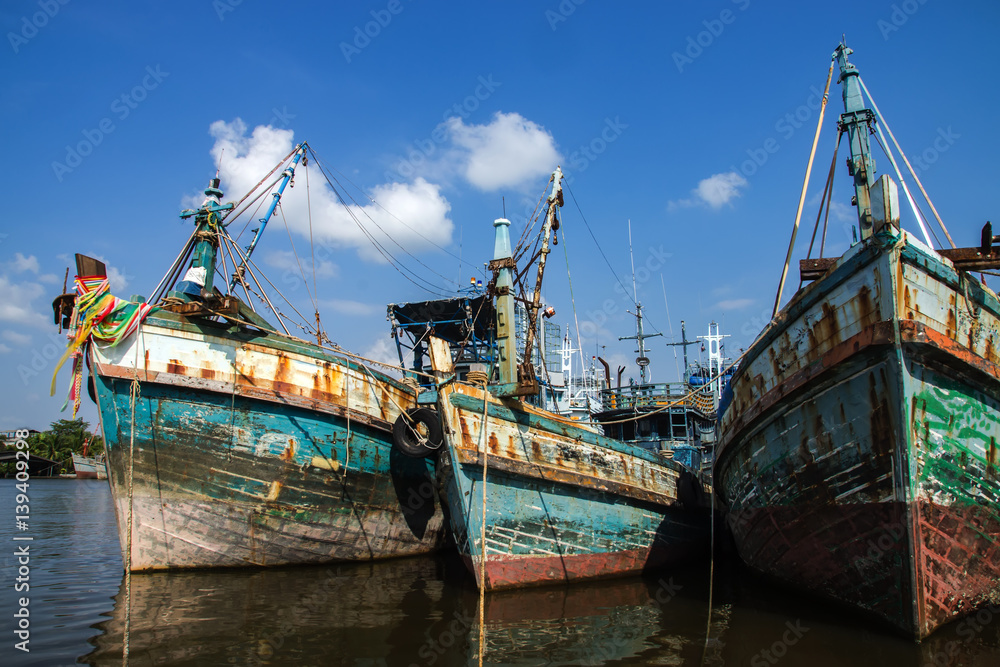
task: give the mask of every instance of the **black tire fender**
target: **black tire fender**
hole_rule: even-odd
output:
[[[443,439],[442,427],[436,410],[424,407],[410,409],[399,415],[392,427],[393,444],[402,453],[413,458],[422,458],[432,455],[440,449]]]

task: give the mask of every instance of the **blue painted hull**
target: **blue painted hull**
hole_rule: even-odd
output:
[[[442,471],[452,528],[458,548],[479,580],[485,564],[485,588],[500,589],[625,576],[708,555],[710,532],[709,494],[695,476],[676,463],[641,448],[611,440],[518,401],[503,402],[472,386],[453,384],[440,388],[439,409],[444,423],[448,457]],[[484,505],[482,453],[487,451],[486,496]],[[483,396],[491,406],[483,426]],[[485,510],[485,541],[482,524]]]

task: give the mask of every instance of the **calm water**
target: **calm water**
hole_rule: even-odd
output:
[[[129,641],[132,665],[341,665],[398,667],[475,664],[478,649],[477,594],[469,575],[454,557],[404,559],[383,563],[269,570],[188,572],[133,576]],[[30,487],[30,529],[17,535],[31,535],[30,654],[15,650],[13,614],[17,609],[15,544],[13,480],[0,480],[2,542],[3,593],[0,597],[0,665],[121,665],[124,625],[124,578],[106,481],[33,480]],[[490,595],[486,603],[485,663],[495,665],[697,665],[702,662],[707,615],[708,567],[697,567],[649,578]],[[721,563],[717,567],[710,635],[704,665],[912,666],[935,665],[1000,665],[1000,613],[981,612],[979,624],[954,624],[918,646],[839,615],[827,605],[788,594]]]

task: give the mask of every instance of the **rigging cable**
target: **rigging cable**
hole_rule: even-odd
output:
[[[333,183],[323,167],[322,163],[317,159],[316,164],[322,174],[349,215],[361,231],[385,260],[399,273],[405,278],[419,288],[435,296],[447,298],[452,295],[441,292],[438,287],[426,279],[420,276],[397,260],[383,245],[376,240],[369,230],[362,224]],[[420,284],[417,279],[434,288],[430,288]],[[449,282],[453,282],[449,279],[445,278]]]
[[[437,244],[401,219],[396,216],[390,211],[384,207],[376,200],[365,193],[363,189],[354,183],[341,172],[334,167],[329,167],[330,170],[335,172],[365,196],[373,204],[436,248],[467,265],[478,269],[477,265],[463,260],[461,256],[457,256],[445,248]],[[310,146],[310,151],[318,164],[319,159],[314,149]]]

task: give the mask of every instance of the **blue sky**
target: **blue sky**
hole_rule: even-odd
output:
[[[280,4],[230,0],[144,3],[14,0],[1,8],[0,97],[7,203],[0,235],[0,428],[44,428],[57,418],[69,373],[64,369],[56,399],[47,395],[57,344],[49,306],[76,251],[102,257],[112,268],[116,295],[149,294],[186,239],[191,227],[176,216],[214,175],[220,150],[226,200],[239,198],[271,157],[306,139],[327,164],[392,213],[368,212],[423,264],[397,252],[406,264],[445,294],[479,275],[492,250],[492,221],[506,210],[516,236],[523,227],[526,207],[540,196],[551,171],[559,163],[571,181],[563,215],[564,241],[551,256],[544,293],[562,326],[574,323],[566,256],[587,359],[597,350],[636,376],[634,344],[616,338],[634,333],[633,308],[614,275],[631,287],[627,221],[648,330],[665,333],[649,342],[654,381],[675,379],[674,354],[662,345],[685,319],[689,335],[703,334],[712,320],[722,323],[730,354],[747,345],[763,325],[773,302],[817,118],[817,103],[833,50],[845,32],[857,67],[911,161],[919,158],[921,178],[959,245],[977,245],[981,225],[1000,211],[994,44],[1000,15],[997,2],[887,1],[824,3],[736,1],[615,3],[587,1],[447,3],[418,0]],[[382,358],[391,357],[384,304],[433,298],[378,258],[349,217],[331,207],[317,172],[310,172],[320,314],[331,338],[348,349]],[[304,180],[300,175],[284,203],[289,232],[278,217],[267,230],[255,257],[297,303],[311,310],[288,244],[289,233],[301,255],[309,255]],[[843,104],[835,78],[795,258],[804,257]],[[847,249],[854,214],[845,169],[838,169],[827,255]],[[83,415],[94,424],[96,412],[85,398]],[[876,152],[880,174],[890,163]]]

